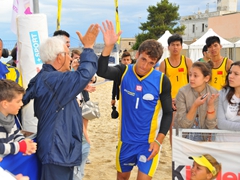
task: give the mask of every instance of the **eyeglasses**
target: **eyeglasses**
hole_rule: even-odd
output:
[[[60,54],[64,54],[65,57],[67,53],[65,52],[60,52],[59,54],[58,52],[58,56]]]
[[[68,52],[61,52],[57,54],[64,54],[65,57],[67,54],[70,56],[70,52],[66,53]]]

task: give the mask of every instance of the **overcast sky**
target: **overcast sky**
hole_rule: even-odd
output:
[[[62,0],[61,29],[65,30],[69,32],[71,36],[71,41],[77,41],[77,36],[74,31],[78,30],[82,33],[85,33],[88,27],[92,23],[97,23],[101,24],[101,22],[107,19],[113,21],[115,25],[115,11],[114,0],[98,0],[100,1],[92,0]],[[146,22],[148,14],[147,10],[148,6],[152,5],[156,6],[157,2],[160,2],[160,0],[118,0],[119,6],[119,13],[121,28],[123,31],[122,37],[133,37],[141,31],[138,28],[140,22]],[[190,15],[197,12],[199,9],[202,13],[205,11],[208,3],[209,3],[209,11],[216,11],[216,0],[170,0],[168,1],[174,3],[179,6],[179,12],[181,16]],[[0,38],[4,40],[15,40],[17,39],[16,35],[11,32],[10,27],[12,8],[12,0],[0,0]],[[39,0],[39,7],[40,13],[43,13],[47,15],[48,27],[48,33],[51,37],[56,28],[57,4],[57,0]],[[100,33],[96,43],[102,43],[102,35]]]

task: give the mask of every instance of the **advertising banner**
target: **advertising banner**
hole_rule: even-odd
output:
[[[222,168],[222,172],[219,173],[216,180],[240,180],[240,143],[226,142],[197,142],[186,139],[181,137],[173,136],[172,143],[173,144],[172,151],[172,172],[173,180],[189,180],[191,176],[191,168],[194,161],[188,158],[190,156],[199,156],[203,154],[209,154],[215,158],[221,164]]]

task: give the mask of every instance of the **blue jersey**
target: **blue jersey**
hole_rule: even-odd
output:
[[[119,127],[119,137],[121,141],[129,144],[134,143],[152,143],[157,136],[159,132],[161,119],[162,119],[162,108],[160,100],[160,96],[162,88],[163,73],[160,72],[153,69],[146,75],[140,78],[136,73],[134,69],[134,65],[128,65],[123,75],[120,87],[119,108],[119,112],[121,123]],[[156,83],[156,79],[160,80]]]

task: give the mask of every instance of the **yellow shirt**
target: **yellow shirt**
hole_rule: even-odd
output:
[[[6,65],[9,72],[7,73],[6,74],[6,79],[7,79],[17,82],[21,87],[22,85],[22,78],[20,73],[18,69],[17,68],[12,66],[8,64],[3,64]]]
[[[225,84],[225,82],[227,74],[226,67],[228,59],[226,56],[223,60],[221,65],[217,68],[213,68],[212,71],[212,77],[210,82],[209,83],[210,85],[218,90],[221,90]]]
[[[187,84],[188,84],[188,71],[186,63],[186,57],[182,55],[181,54],[180,60],[180,64],[176,67],[174,67],[170,64],[169,59],[169,58],[164,59],[165,63],[165,73],[169,79],[171,83],[172,89],[172,90],[171,94],[173,99],[175,98],[180,88]]]

